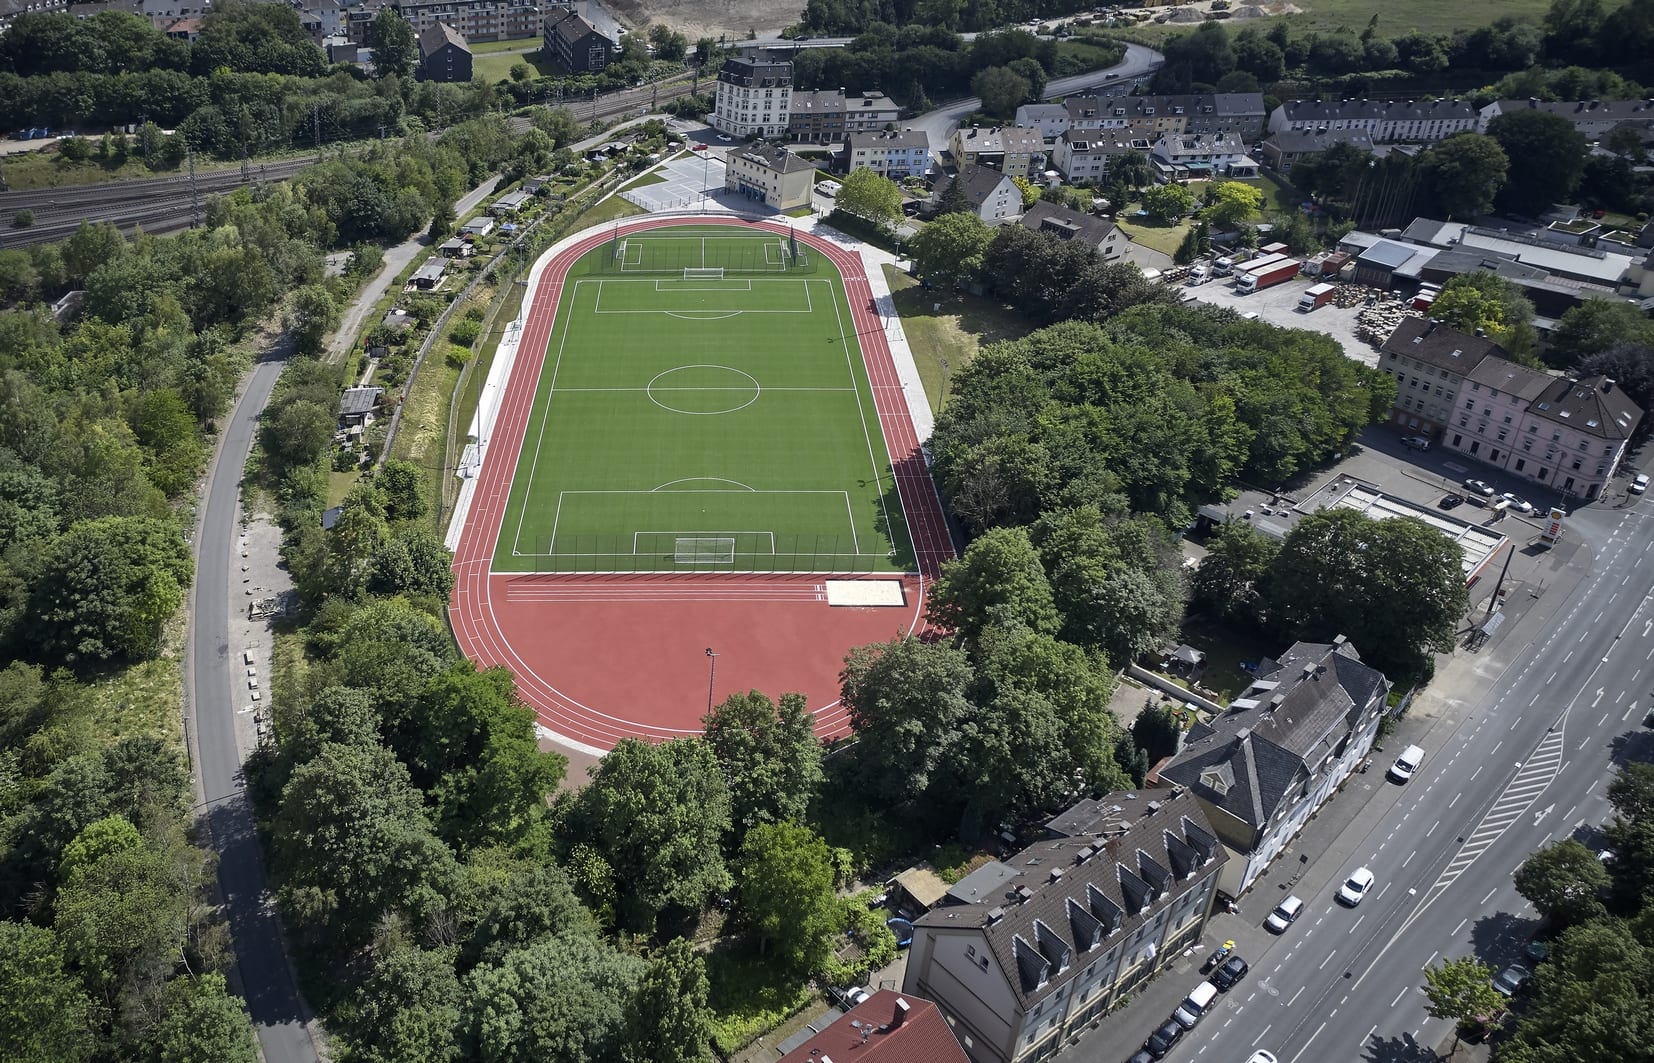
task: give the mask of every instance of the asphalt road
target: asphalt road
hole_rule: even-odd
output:
[[[1274,868],[1242,903],[1241,913],[1255,927],[1289,888],[1307,902],[1303,916],[1278,939],[1261,932],[1248,943],[1251,974],[1167,1058],[1172,1061],[1246,1058],[1255,1048],[1271,1051],[1284,1063],[1331,1059],[1397,1063],[1437,1059],[1433,1050],[1452,1035],[1449,1023],[1425,1016],[1422,970],[1439,959],[1474,955],[1497,971],[1518,959],[1539,921],[1513,888],[1511,874],[1534,849],[1567,836],[1595,841],[1594,827],[1608,816],[1605,788],[1614,762],[1654,759],[1654,735],[1639,725],[1654,696],[1653,503],[1644,500],[1624,509],[1598,505],[1569,516],[1570,537],[1579,543],[1556,590],[1531,602],[1506,635],[1475,659],[1474,675],[1458,679],[1451,691],[1462,696],[1428,733],[1425,765],[1405,787],[1375,779],[1402,746],[1393,738],[1376,761],[1367,805],[1299,881],[1284,881],[1294,868]],[[1120,1041],[1148,1035],[1148,1023],[1145,1028],[1089,1037],[1075,1049],[1075,1059],[1124,1059]],[[1354,910],[1332,900],[1338,885],[1359,865],[1378,876],[1371,894]]]
[[[1110,68],[1051,80],[1047,83],[1045,95],[1047,99],[1081,93],[1117,82],[1130,80],[1151,73],[1161,65],[1164,56],[1154,50],[1135,44],[1129,44],[1122,62]],[[964,116],[980,109],[981,99],[973,97],[951,103],[902,123],[905,128],[924,131],[928,134],[933,156],[939,162],[949,136]]]
[[[268,1063],[309,1063],[319,1056],[306,1023],[306,1012],[283,947],[283,930],[270,903],[253,816],[241,773],[242,757],[237,744],[229,638],[230,576],[236,538],[240,482],[260,415],[285,364],[279,355],[258,362],[227,422],[210,471],[198,529],[196,576],[189,636],[188,712],[203,816],[219,860],[218,873],[221,897],[234,944],[238,979]]]

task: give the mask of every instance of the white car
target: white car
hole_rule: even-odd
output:
[[[1278,934],[1284,932],[1287,928],[1301,913],[1303,906],[1303,901],[1293,894],[1284,899],[1270,914],[1266,919],[1264,925],[1270,931]]]
[[[1629,487],[1629,491],[1634,494],[1644,494],[1649,487],[1650,479],[1649,474],[1643,473],[1635,476]]]
[[[1339,889],[1336,896],[1339,902],[1350,907],[1358,906],[1374,883],[1375,877],[1369,869],[1362,867],[1353,872]]]
[[[1275,1055],[1265,1050],[1257,1050],[1249,1057],[1246,1063],[1278,1063],[1277,1058]]]
[[[1535,511],[1533,505],[1524,500],[1515,494],[1506,492],[1499,496],[1509,504],[1509,508],[1517,511],[1523,514],[1531,514]]]

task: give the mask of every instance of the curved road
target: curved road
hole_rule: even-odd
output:
[[[271,353],[255,365],[227,421],[209,469],[197,531],[197,559],[186,669],[186,727],[191,739],[203,819],[219,860],[218,871],[221,899],[232,936],[240,984],[267,1063],[313,1063],[321,1057],[307,1022],[310,1015],[298,990],[284,949],[284,931],[270,903],[261,853],[241,773],[243,754],[237,742],[236,714],[232,695],[241,667],[231,659],[229,618],[241,479],[260,418],[285,363],[285,353]],[[341,350],[350,344],[361,321],[423,243],[418,237],[386,250],[384,266],[348,307],[332,349]],[[455,211],[463,216],[491,192],[497,180],[492,177],[460,199]]]

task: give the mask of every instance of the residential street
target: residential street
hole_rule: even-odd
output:
[[[1242,1058],[1253,1049],[1268,1049],[1283,1063],[1327,1059],[1394,1062],[1430,1059],[1452,1039],[1451,1024],[1425,1016],[1421,970],[1439,959],[1473,954],[1496,971],[1517,960],[1538,925],[1535,913],[1514,891],[1510,874],[1536,847],[1573,835],[1591,844],[1590,826],[1608,816],[1605,788],[1615,762],[1649,758],[1654,737],[1639,726],[1654,689],[1654,609],[1647,593],[1654,580],[1654,506],[1642,500],[1626,508],[1600,504],[1569,516],[1569,537],[1542,563],[1545,590],[1479,652],[1460,651],[1374,756],[1370,772],[1356,776],[1241,903],[1237,914],[1214,917],[1204,946],[1232,936],[1252,971],[1167,1059]],[[1081,1061],[1125,1059],[1198,981],[1199,949],[1070,1051]],[[1337,905],[1331,894],[1360,865],[1378,876],[1374,892],[1355,910]],[[1304,915],[1277,939],[1260,928],[1265,915],[1289,892],[1306,900]],[[1399,750],[1413,742],[1427,750],[1423,767],[1405,787],[1385,780],[1384,771]]]
[[[219,863],[220,890],[236,953],[239,978],[267,1063],[308,1063],[320,1057],[284,948],[282,925],[270,904],[262,860],[240,770],[250,747],[238,734],[235,692],[240,687],[240,658],[232,659],[229,610],[246,608],[232,581],[232,570],[238,567],[235,544],[240,517],[241,480],[260,417],[285,363],[284,347],[256,364],[227,420],[208,472],[197,532],[197,560],[188,645],[186,726],[192,740],[200,803]],[[387,250],[382,270],[366,284],[344,313],[329,348],[337,356],[349,348],[364,319],[390,285],[425,243],[421,235]],[[455,207],[458,216],[474,208],[496,185],[493,177],[465,195]]]

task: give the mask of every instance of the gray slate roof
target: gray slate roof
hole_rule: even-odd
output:
[[[1382,352],[1407,356],[1439,369],[1445,369],[1460,375],[1467,374],[1480,365],[1483,360],[1491,357],[1508,360],[1508,353],[1493,340],[1464,333],[1445,325],[1421,318],[1408,317],[1402,319],[1382,346]]]
[[[1615,382],[1599,376],[1580,380],[1557,379],[1531,404],[1529,412],[1535,416],[1605,440],[1623,440],[1629,438],[1644,413]]]
[[[1258,831],[1264,829],[1281,805],[1288,802],[1329,756],[1339,752],[1345,739],[1379,710],[1390,685],[1383,674],[1361,662],[1353,646],[1341,641],[1332,644],[1297,642],[1277,661],[1262,661],[1248,690],[1232,702],[1229,711],[1207,723],[1196,723],[1173,761],[1158,771],[1161,778],[1190,788],[1191,792],[1228,812]]]
[[[922,916],[915,925],[945,931],[950,928],[979,928],[1024,1010],[1080,975],[1085,965],[1079,960],[1095,942],[1111,945],[1163,909],[1228,858],[1199,805],[1188,793],[1173,789],[1113,793],[1098,800],[1099,813],[1090,820],[1095,832],[1081,836],[1058,836],[1032,844],[1007,860],[986,865],[972,875],[998,881],[998,888],[972,903],[943,904]]]
[[[1338,129],[1321,132],[1287,130],[1276,133],[1267,138],[1265,143],[1274,145],[1281,153],[1293,155],[1322,152],[1342,143],[1349,143],[1363,151],[1372,152],[1373,144],[1369,135],[1363,130]]]
[[[813,164],[777,144],[760,141],[738,149],[734,153],[750,161],[785,174],[807,169],[814,170]]]
[[[964,167],[951,180],[959,184],[967,200],[979,209],[986,203],[1003,180],[1009,180],[1001,171],[985,167],[972,165]],[[939,196],[949,185],[939,181],[935,190]]]
[[[1479,116],[1476,109],[1469,100],[1445,99],[1411,101],[1393,100],[1350,100],[1336,101],[1291,100],[1281,104],[1289,121],[1308,122],[1366,119],[1405,121],[1473,120]]]
[[[1065,206],[1038,200],[1020,219],[1020,225],[1037,232],[1046,232],[1063,239],[1079,239],[1093,247],[1101,246],[1117,228],[1113,222],[1091,215],[1081,213]]]
[[[469,53],[470,49],[464,36],[445,23],[437,22],[425,28],[419,35],[419,44],[422,57],[427,59],[447,45],[452,45]]]

